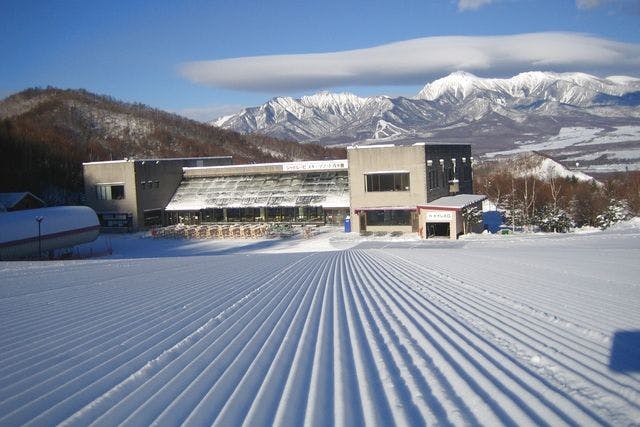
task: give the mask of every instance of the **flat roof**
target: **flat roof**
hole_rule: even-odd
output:
[[[128,158],[116,160],[103,161],[87,162],[83,162],[82,165],[97,164],[119,163],[128,162],[132,162],[173,161],[196,160],[226,159],[232,159],[234,156],[205,156],[203,157],[186,157],[164,158],[145,158],[141,159],[133,158]]]
[[[347,147],[347,149],[362,149],[381,148],[387,148],[396,147],[396,145],[394,144],[371,144],[367,145],[355,145]]]
[[[292,162],[263,163],[236,165],[224,165],[193,167],[183,167],[185,178],[215,176],[220,176],[225,174],[242,175],[248,174],[273,173],[289,173],[315,171],[348,171],[348,159],[329,159],[327,160],[302,161]]]
[[[354,212],[358,213],[359,212],[367,211],[394,210],[401,210],[416,211],[418,207],[414,206],[382,206],[378,207],[366,207],[354,208]]]
[[[420,205],[419,208],[448,208],[456,210],[462,209],[468,206],[486,199],[488,197],[485,195],[469,194],[459,194],[454,196],[448,196],[442,197],[426,204],[427,205]]]
[[[469,146],[472,144],[466,143],[437,142],[416,142],[411,144],[373,144],[357,145],[348,146],[346,150],[365,149],[394,148],[406,148],[420,146],[430,147],[441,146]]]

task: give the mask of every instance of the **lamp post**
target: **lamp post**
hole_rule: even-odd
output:
[[[35,218],[38,224],[38,250],[39,258],[41,261],[42,257],[41,240],[41,222],[43,221],[44,217],[42,216],[38,216]]]

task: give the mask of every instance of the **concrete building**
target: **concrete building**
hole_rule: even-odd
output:
[[[471,145],[417,143],[411,146],[384,145],[353,147],[348,148],[350,204],[352,230],[356,232],[418,232],[421,237],[444,236],[455,238],[463,232],[462,210],[480,203],[484,196],[468,197],[473,193]],[[446,204],[442,205],[434,202],[442,198],[447,198]]]
[[[231,164],[232,158],[228,156],[217,157],[159,159],[146,159],[138,160],[128,159],[115,161],[83,163],[86,203],[96,211],[103,230],[132,230],[162,224],[162,213],[182,179],[183,167],[196,166],[226,165]]]
[[[130,230],[153,226],[180,223],[198,224],[212,222],[276,222],[330,224],[342,224],[348,216],[352,232],[388,232],[417,233],[424,238],[440,236],[454,238],[465,231],[464,212],[479,205],[485,196],[473,195],[471,145],[418,143],[411,146],[386,145],[351,147],[347,150],[348,158],[339,160],[233,165],[230,158],[129,160],[110,162],[84,163],[86,202],[97,212],[103,227]]]

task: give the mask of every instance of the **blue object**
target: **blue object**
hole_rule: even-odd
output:
[[[347,216],[344,221],[344,229],[345,233],[350,233],[351,231],[351,223],[350,218],[351,217]]]
[[[492,233],[496,233],[500,231],[500,227],[503,223],[504,220],[501,213],[498,211],[487,211],[483,213],[483,222],[485,227],[488,231]]]

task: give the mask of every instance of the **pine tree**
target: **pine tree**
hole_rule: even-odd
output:
[[[607,207],[603,213],[597,216],[597,223],[598,227],[604,230],[617,223],[625,220],[630,217],[629,210],[625,201],[612,199]]]
[[[574,225],[569,214],[563,210],[551,204],[552,205],[546,205],[537,211],[534,219],[534,223],[539,226],[541,231],[550,232],[566,232]]]

